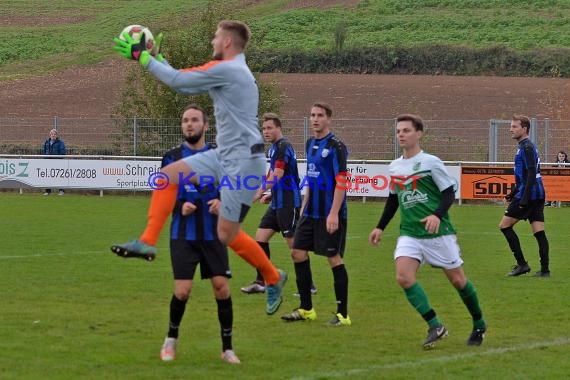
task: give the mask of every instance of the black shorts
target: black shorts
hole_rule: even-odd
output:
[[[193,280],[197,265],[200,264],[201,279],[209,279],[215,276],[223,276],[231,279],[231,272],[229,268],[229,264],[227,247],[218,240],[211,241],[201,240],[194,241],[180,240],[170,240],[170,247],[171,263],[175,280]]]
[[[545,200],[543,199],[533,200],[529,201],[528,205],[524,208],[520,208],[519,205],[520,199],[514,198],[513,199],[505,211],[505,216],[506,216],[520,220],[527,220],[531,223],[536,221],[540,222],[544,222],[544,208]]]
[[[316,219],[303,216],[298,223],[294,238],[293,249],[312,251],[318,255],[329,257],[334,257],[338,252],[343,258],[345,246],[347,223],[347,219],[339,219],[339,228],[334,234],[329,234],[326,228],[326,219]]]
[[[299,209],[290,207],[285,208],[275,209],[269,207],[261,220],[258,228],[263,229],[270,229],[277,232],[281,232],[283,237],[290,238],[294,236],[297,223],[299,219]]]

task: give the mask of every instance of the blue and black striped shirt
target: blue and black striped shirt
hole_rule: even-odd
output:
[[[171,240],[186,240],[191,241],[200,240],[204,240],[208,241],[217,240],[217,215],[209,213],[208,201],[219,198],[219,191],[212,185],[206,188],[201,188],[197,185],[193,186],[186,184],[180,184],[178,191],[176,204],[172,216],[172,220],[170,234]],[[213,148],[209,143],[202,150],[192,150],[185,143],[181,145],[167,152],[162,159],[162,167],[178,160]],[[181,207],[186,202],[191,202],[198,208],[191,214],[184,217],[181,213]]]
[[[309,198],[306,206],[303,211],[303,215],[318,219],[328,217],[332,206],[336,184],[336,176],[340,173],[346,173],[348,152],[345,144],[330,132],[328,135],[321,139],[312,138],[307,141],[306,145],[307,167],[307,175],[301,184],[301,188],[307,186],[309,190]],[[346,219],[347,215],[346,194],[339,212],[339,217]]]
[[[545,190],[540,172],[540,160],[539,153],[535,145],[531,142],[529,138],[524,138],[519,144],[514,160],[514,169],[516,190],[515,197],[519,199],[525,204],[530,200],[545,199]]]
[[[290,142],[286,138],[282,138],[271,145],[267,154],[270,161],[270,171],[274,170],[276,166],[276,162],[280,161],[284,163],[284,172],[283,176],[277,185],[272,188],[271,209],[292,208],[299,208],[301,205],[301,196],[299,186],[300,181],[298,172],[296,152]],[[273,178],[268,178],[269,181],[273,181]]]

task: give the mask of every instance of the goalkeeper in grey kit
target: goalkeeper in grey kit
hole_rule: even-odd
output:
[[[254,239],[244,232],[241,225],[252,204],[256,189],[261,186],[261,180],[265,173],[264,143],[259,130],[258,120],[259,92],[255,79],[246,63],[244,52],[251,34],[248,26],[240,21],[226,20],[220,22],[211,43],[213,48],[213,60],[201,66],[177,71],[166,63],[160,52],[154,58],[146,47],[144,33],[138,42],[123,32],[124,41],[116,37],[114,49],[126,58],[136,60],[157,79],[175,91],[185,94],[198,94],[207,92],[213,101],[216,121],[216,138],[217,148],[196,154],[170,164],[161,171],[170,179],[158,185],[166,185],[160,190],[153,191],[146,229],[139,238],[123,244],[112,245],[111,252],[123,257],[137,257],[153,260],[157,253],[156,245],[161,231],[175,205],[179,179],[181,175],[195,185],[199,185],[199,178],[206,175],[214,178],[214,182],[230,181],[233,186],[221,188],[221,206],[217,229],[218,238],[243,259],[262,273],[266,286],[267,297],[266,314],[273,315],[282,303],[282,291],[287,278],[286,273],[274,266]],[[249,187],[236,188],[237,180],[249,176]]]

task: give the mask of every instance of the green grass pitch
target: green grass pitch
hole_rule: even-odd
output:
[[[290,273],[283,305],[274,317],[264,314],[265,296],[240,294],[239,287],[251,282],[255,272],[231,252],[230,261],[233,273],[231,283],[234,312],[234,347],[243,364],[231,367],[219,359],[221,345],[215,304],[209,281],[196,281],[181,327],[177,361],[163,364],[158,355],[168,325],[168,308],[172,287],[167,235],[161,237],[157,261],[124,260],[110,253],[109,246],[137,236],[144,226],[149,198],[145,195],[100,197],[69,194],[63,197],[28,194],[1,193],[0,198],[0,228],[2,232],[0,254],[0,379],[155,379],[159,378],[214,379],[357,379],[556,378],[565,378],[570,371],[567,356],[570,344],[570,301],[569,208],[546,209],[547,233],[550,242],[552,278],[504,277],[514,261],[497,226],[503,211],[503,206],[469,205],[453,206],[451,214],[458,231],[466,272],[476,286],[489,329],[482,347],[465,346],[472,325],[465,307],[440,270],[423,266],[418,277],[451,335],[430,352],[421,348],[427,326],[408,303],[395,281],[392,255],[399,222],[395,218],[385,233],[381,248],[371,248],[367,243],[368,232],[377,222],[383,203],[349,203],[349,232],[345,259],[349,275],[349,313],[354,324],[348,328],[331,328],[324,325],[335,309],[331,272],[325,258],[312,256],[312,268],[319,291],[313,301],[319,317],[315,322],[284,323],[279,316],[298,306],[293,268],[283,238],[275,237],[272,246],[272,260]],[[537,246],[527,222],[515,227],[533,271],[539,270]],[[265,206],[255,205],[245,223],[246,231],[253,234]]]

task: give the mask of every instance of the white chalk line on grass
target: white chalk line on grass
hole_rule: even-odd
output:
[[[530,343],[506,347],[493,348],[482,351],[453,355],[444,356],[435,358],[423,359],[412,361],[405,361],[381,365],[372,365],[365,368],[357,368],[341,371],[315,373],[307,376],[293,377],[292,380],[309,380],[325,378],[331,378],[346,377],[352,375],[357,375],[377,372],[378,371],[405,368],[414,367],[427,364],[452,362],[484,356],[498,355],[511,352],[524,351],[547,347],[562,346],[570,344],[570,337],[561,337],[554,340]]]
[[[89,254],[96,254],[101,252],[99,251],[75,251],[71,253],[51,253],[23,255],[15,255],[5,256],[0,254],[0,260],[9,259],[17,259],[38,258],[48,258],[52,257],[73,256]]]

